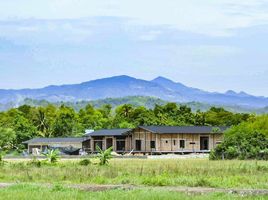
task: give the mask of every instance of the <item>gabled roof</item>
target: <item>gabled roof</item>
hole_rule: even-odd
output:
[[[63,143],[68,142],[81,143],[89,139],[90,138],[84,137],[69,137],[63,138],[57,137],[59,138],[34,138],[30,140],[22,142],[25,144],[34,143]]]
[[[201,134],[212,133],[214,128],[220,128],[219,133],[223,133],[228,127],[220,127],[202,126],[139,126],[139,128],[146,130],[153,133],[166,134],[178,133],[191,134]]]
[[[89,136],[121,136],[126,134],[132,130],[133,129],[103,129],[99,130],[92,132],[86,135]]]

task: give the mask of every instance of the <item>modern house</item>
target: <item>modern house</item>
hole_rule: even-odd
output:
[[[28,145],[28,152],[31,153],[33,148],[39,148],[41,151],[49,147],[56,148],[60,148],[64,151],[68,152],[75,151],[82,149],[90,153],[94,153],[97,152],[97,146],[104,150],[113,146],[113,150],[118,153],[131,153],[135,154],[139,153],[146,154],[183,153],[203,153],[208,152],[222,142],[223,138],[223,132],[228,128],[226,127],[193,126],[139,126],[133,129],[104,129],[86,133],[85,137],[77,138],[36,138],[23,143]]]
[[[115,152],[121,153],[126,152],[139,153],[180,153],[203,152],[208,152],[212,149],[218,144],[222,142],[223,136],[223,131],[227,129],[227,127],[220,127],[198,126],[140,126],[134,129],[118,129],[100,130],[92,132],[87,135],[90,139],[91,152],[95,152],[97,145],[104,150],[112,146]]]

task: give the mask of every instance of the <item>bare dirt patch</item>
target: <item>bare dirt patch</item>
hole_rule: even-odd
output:
[[[69,188],[73,188],[82,190],[87,191],[102,191],[118,189],[128,190],[139,189],[147,189],[162,190],[176,192],[180,192],[192,194],[201,194],[217,192],[244,195],[268,195],[268,190],[262,189],[232,189],[234,188],[228,189],[214,188],[194,187],[188,187],[168,186],[154,187],[144,186],[124,185],[90,185],[85,184],[81,185],[68,185]]]
[[[184,193],[191,194],[204,194],[217,192],[222,193],[237,194],[242,196],[253,195],[268,195],[268,190],[266,189],[237,189],[233,188],[225,189],[219,188],[197,187],[191,187],[169,186],[147,186],[125,185],[104,185],[82,184],[69,184],[67,185],[61,185],[64,187],[72,189],[76,189],[86,191],[94,192],[98,192],[118,189],[125,190],[143,189],[160,190],[167,191]],[[0,183],[0,189],[5,188],[15,185],[19,183]],[[38,183],[36,184],[32,184],[42,187],[53,187],[53,184]]]
[[[16,184],[12,183],[0,183],[0,188],[4,188],[9,187]]]

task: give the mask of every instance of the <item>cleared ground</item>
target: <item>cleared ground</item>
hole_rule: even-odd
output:
[[[101,166],[97,165],[97,160],[92,160],[91,164],[87,166],[83,166],[79,165],[79,160],[63,160],[54,165],[48,164],[36,165],[29,160],[25,161],[21,160],[8,160],[4,165],[0,166],[0,182],[7,183],[16,184],[9,187],[4,184],[2,189],[0,189],[0,198],[9,199],[10,194],[19,195],[18,199],[26,199],[25,194],[31,195],[29,199],[38,199],[38,192],[53,197],[56,192],[60,199],[65,196],[72,200],[75,195],[77,199],[85,199],[90,196],[94,199],[125,199],[155,199],[212,199],[241,199],[245,197],[249,199],[267,199],[268,181],[268,161],[210,161],[206,159],[157,159],[113,159],[108,166]],[[28,185],[33,183],[38,185]]]
[[[32,185],[28,184],[17,184],[0,190],[0,199],[11,199],[30,200],[40,199],[44,200],[49,199],[65,200],[84,199],[106,199],[104,200],[113,199],[121,200],[125,199],[132,200],[137,199],[147,200],[156,199],[171,200],[175,199],[188,200],[204,200],[211,199],[222,200],[241,199],[264,200],[268,199],[268,196],[260,194],[259,195],[249,194],[240,194],[221,192],[197,193],[185,192],[170,190],[165,189],[167,188],[157,188],[153,187],[151,188],[129,189],[114,189],[98,191],[76,189],[65,187],[61,185],[57,184],[49,186]]]

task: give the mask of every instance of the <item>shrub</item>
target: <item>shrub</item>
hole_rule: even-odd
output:
[[[87,166],[92,163],[91,162],[89,159],[84,159],[80,161],[79,163],[80,164],[78,165]]]
[[[60,158],[59,155],[59,150],[55,149],[51,149],[53,150],[47,149],[49,150],[45,153],[42,154],[45,155],[47,159],[48,162],[52,163],[56,163],[59,159]]]
[[[109,163],[109,159],[113,158],[112,157],[112,153],[111,155],[113,148],[114,147],[111,147],[103,151],[104,150],[100,149],[101,148],[97,146],[97,149],[99,153],[98,153],[97,157],[98,157],[100,162],[98,163],[101,165],[107,165]]]
[[[215,150],[211,150],[210,154],[209,155],[209,159],[212,160],[217,160],[217,156],[216,155]]]
[[[6,155],[5,151],[0,151],[0,165],[3,165],[5,163],[4,159],[5,153]]]
[[[210,159],[213,160],[221,159],[223,154],[225,159],[260,159],[267,160],[268,158],[268,116],[260,116],[254,121],[249,122],[245,122],[237,126],[232,127],[224,133],[224,140],[221,144],[216,147],[214,151],[211,151],[210,155]]]
[[[39,160],[34,156],[33,159],[29,162],[29,166],[30,165],[38,167],[41,167],[41,161]]]

